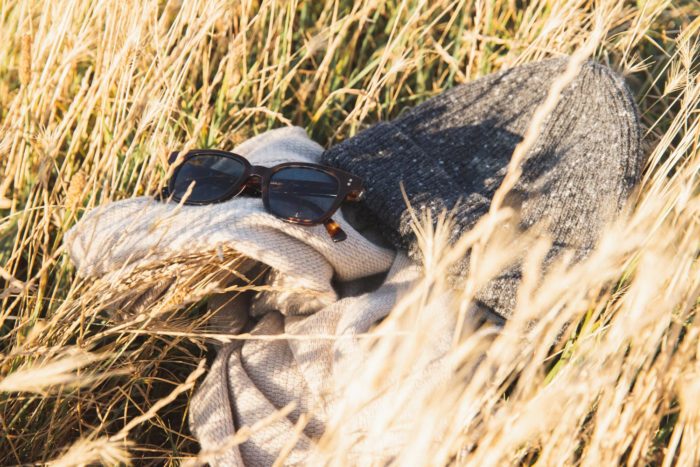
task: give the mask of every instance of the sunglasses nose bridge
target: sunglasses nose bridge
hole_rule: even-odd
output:
[[[244,182],[242,191],[245,193],[255,195],[259,195],[262,189],[262,184],[263,178],[266,168],[259,166],[252,166],[248,175]]]
[[[267,167],[261,166],[252,166],[250,170],[250,177],[255,177],[259,179],[260,181],[262,180],[269,169]]]

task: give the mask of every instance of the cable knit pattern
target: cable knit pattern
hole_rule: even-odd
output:
[[[398,247],[409,248],[413,239],[399,185],[403,183],[414,207],[431,209],[452,208],[457,205],[455,237],[470,228],[488,211],[491,199],[502,180],[515,147],[525,134],[535,109],[544,99],[554,79],[564,71],[567,60],[555,59],[516,67],[451,89],[406,112],[395,120],[378,124],[327,150],[322,157],[323,162],[348,170],[365,178],[369,187],[364,205],[368,211],[375,214],[384,234]],[[643,161],[640,145],[641,133],[637,109],[623,80],[608,68],[590,61],[582,67],[577,79],[565,89],[558,104],[547,120],[541,135],[525,160],[521,179],[508,198],[508,204],[518,209],[523,230],[544,221],[555,244],[548,256],[548,263],[564,249],[574,249],[576,259],[584,257],[595,244],[602,227],[619,212],[640,177]],[[480,291],[479,299],[502,316],[509,317],[514,307],[520,272],[517,266],[506,271]]]

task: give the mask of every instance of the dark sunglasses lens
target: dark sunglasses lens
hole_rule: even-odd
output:
[[[241,183],[246,168],[242,161],[218,155],[212,155],[200,154],[192,157],[184,162],[177,172],[176,176],[173,181],[171,190],[176,200],[183,199],[191,186],[192,190],[185,202],[198,203],[206,203],[218,201],[235,189]]]
[[[338,180],[333,176],[325,172],[311,168],[290,167],[279,170],[271,176],[268,190],[269,204],[270,211],[276,216],[284,218],[314,222],[319,222],[322,217],[330,211],[338,196]]]

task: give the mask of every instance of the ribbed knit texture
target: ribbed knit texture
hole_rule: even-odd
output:
[[[400,189],[402,181],[414,208],[451,209],[458,203],[455,236],[473,227],[477,220],[488,211],[492,197],[502,180],[515,147],[525,134],[537,105],[542,103],[555,77],[564,72],[567,62],[564,58],[520,66],[455,87],[406,112],[393,121],[379,123],[326,151],[321,158],[323,162],[352,172],[364,178],[368,187],[363,205],[377,220],[384,235],[400,248],[410,248],[413,238]],[[640,141],[641,131],[636,106],[623,80],[608,68],[592,61],[585,64],[575,81],[565,89],[558,104],[549,117],[537,142],[527,156],[520,181],[508,198],[508,204],[520,210],[521,228],[526,229],[542,221],[546,223],[554,245],[548,256],[549,262],[564,249],[574,250],[576,259],[583,258],[594,246],[603,226],[619,212],[639,179],[643,163]],[[509,317],[514,307],[520,272],[516,265],[489,283],[477,296],[481,301],[502,316]]]

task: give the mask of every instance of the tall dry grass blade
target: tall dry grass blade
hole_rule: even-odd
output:
[[[75,351],[58,358],[42,361],[27,367],[23,367],[10,373],[0,380],[0,392],[31,392],[41,394],[45,394],[53,390],[64,387],[78,387],[92,385],[96,380],[105,376],[81,374],[80,370],[93,363],[104,360],[106,356],[92,354],[80,351]]]

